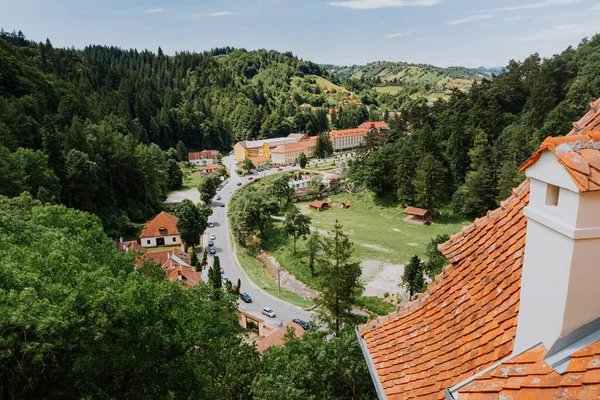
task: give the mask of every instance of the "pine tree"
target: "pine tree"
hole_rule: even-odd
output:
[[[415,201],[417,206],[431,211],[438,206],[443,199],[444,191],[444,180],[446,172],[444,165],[431,154],[427,153],[421,160],[417,167],[414,183],[415,191]]]
[[[404,271],[402,278],[402,282],[400,285],[405,287],[409,293],[409,299],[411,299],[415,293],[419,293],[423,290],[425,282],[424,279],[424,264],[418,256],[414,254],[411,258],[408,264],[405,266]]]
[[[205,249],[204,251],[200,265],[200,269],[202,269],[208,265],[208,249]]]
[[[303,152],[301,152],[298,157],[298,161],[301,168],[305,168],[308,162],[306,154]]]
[[[192,251],[190,257],[190,266],[196,270],[199,270],[198,259],[196,254],[195,251]]]
[[[495,207],[496,193],[496,183],[492,153],[492,149],[488,141],[487,135],[483,130],[479,129],[476,133],[474,141],[474,147],[469,151],[469,155],[471,162],[471,170],[467,174],[463,188],[464,194],[464,203],[462,207],[463,213],[468,215],[475,216],[481,215],[490,209]]]
[[[188,151],[186,147],[182,141],[178,141],[178,142],[175,148],[178,156],[179,161],[187,161],[188,159]]]
[[[216,289],[218,289],[222,287],[222,275],[220,269],[220,261],[218,256],[214,256],[213,260],[213,264],[209,272],[209,281],[212,287]]]
[[[352,259],[353,244],[343,230],[337,219],[334,228],[325,240],[323,247],[323,256],[319,258],[322,285],[323,289],[316,302],[319,307],[319,319],[323,322],[337,335],[344,323],[353,319],[351,312],[352,306],[362,289],[360,282],[361,271],[360,264]]]
[[[322,251],[322,245],[321,238],[318,232],[314,230],[310,235],[307,242],[307,248],[309,255],[309,261],[308,265],[312,276],[315,276],[315,271],[314,267],[316,258],[320,251]]]

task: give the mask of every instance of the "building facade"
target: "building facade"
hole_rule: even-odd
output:
[[[307,158],[311,158],[315,156],[316,139],[308,139],[310,140],[305,140],[294,143],[284,144],[279,146],[271,151],[271,158],[273,163],[276,164],[284,165],[298,162],[298,158],[302,152],[305,154]]]
[[[338,151],[357,147],[361,146],[364,142],[367,134],[369,130],[364,128],[355,128],[351,129],[341,130],[329,132],[334,151]]]

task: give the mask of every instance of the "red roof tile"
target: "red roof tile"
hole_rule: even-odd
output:
[[[188,157],[189,161],[200,159],[216,159],[218,156],[218,151],[216,150],[203,150],[205,151],[197,152],[192,152],[188,153]]]
[[[459,399],[479,399],[481,394],[492,392],[496,393],[497,398],[520,398],[513,395],[535,399],[600,398],[600,355],[596,355],[595,351],[600,352],[600,340],[591,345],[572,354],[572,358],[566,371],[577,369],[576,373],[567,372],[561,375],[543,360],[547,350],[543,344],[506,361],[490,372],[478,377],[470,384],[459,390]]]
[[[358,126],[360,127],[358,128],[375,129],[388,129],[389,127],[387,123],[383,121],[376,121],[372,122],[364,122]]]
[[[421,216],[425,216],[428,214],[428,210],[423,209],[415,207],[409,206],[404,211],[405,214]]]
[[[361,135],[365,135],[368,133],[368,129],[362,128],[351,128],[353,129],[349,129],[333,131],[329,132],[329,134],[332,139],[336,138],[354,136]]]
[[[145,238],[165,236],[175,235],[179,235],[179,232],[176,226],[177,222],[177,217],[164,211],[163,211],[145,224],[141,232],[138,236],[138,238]]]

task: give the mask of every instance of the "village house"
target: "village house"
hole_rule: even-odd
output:
[[[358,128],[371,129],[379,130],[384,129],[389,129],[389,127],[387,123],[383,121],[376,121],[372,122],[364,122],[358,126],[360,127]]]
[[[304,175],[303,174],[302,179],[288,182],[288,184],[291,188],[298,189],[308,188],[309,187],[312,180],[312,176],[310,175]]]
[[[593,399],[600,394],[600,247],[600,105],[600,98],[566,137],[546,138],[539,150],[519,168],[528,177],[499,208],[476,220],[438,248],[450,263],[418,299],[401,305],[391,314],[372,320],[357,328],[358,337],[380,399],[446,399],[450,400],[497,399]]]
[[[180,234],[176,226],[177,222],[177,217],[164,211],[163,211],[146,223],[137,238],[137,243],[143,247],[152,247],[168,245],[178,245],[182,244]]]
[[[118,245],[118,250],[123,252],[136,251],[139,253],[135,258],[136,269],[141,267],[148,262],[153,262],[160,266],[165,271],[165,279],[171,281],[182,281],[184,289],[202,283],[201,272],[193,270],[189,262],[189,258],[188,254],[178,249],[173,249],[149,252],[135,241],[127,242],[120,241]]]
[[[351,128],[353,129],[348,129],[329,132],[334,151],[338,151],[351,148],[357,147],[362,145],[368,132],[368,129],[362,128]]]
[[[432,221],[431,213],[428,210],[420,208],[409,206],[403,212],[408,216],[404,220],[405,222],[409,222],[417,224],[422,224],[420,225],[426,224]]]
[[[207,165],[215,163],[218,161],[218,151],[214,150],[205,150],[200,152],[192,152],[188,153],[188,159],[190,163],[197,165]]]

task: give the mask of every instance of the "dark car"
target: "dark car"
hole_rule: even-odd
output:
[[[300,325],[304,330],[308,330],[310,326],[308,323],[300,319],[293,319],[293,323],[294,322]]]
[[[241,186],[242,184],[243,183],[239,182],[238,181],[237,186]]]
[[[212,228],[213,227],[215,226],[214,222],[209,222],[208,226]]]
[[[245,302],[248,303],[252,303],[252,300],[250,296],[246,293],[241,293],[240,295],[240,299]]]
[[[220,207],[225,207],[225,204],[223,203],[221,203]]]
[[[209,251],[211,255],[212,253],[212,255],[216,254],[216,249],[213,247],[211,247]]]
[[[214,246],[214,242],[211,240],[209,240],[208,245],[210,247]]]

